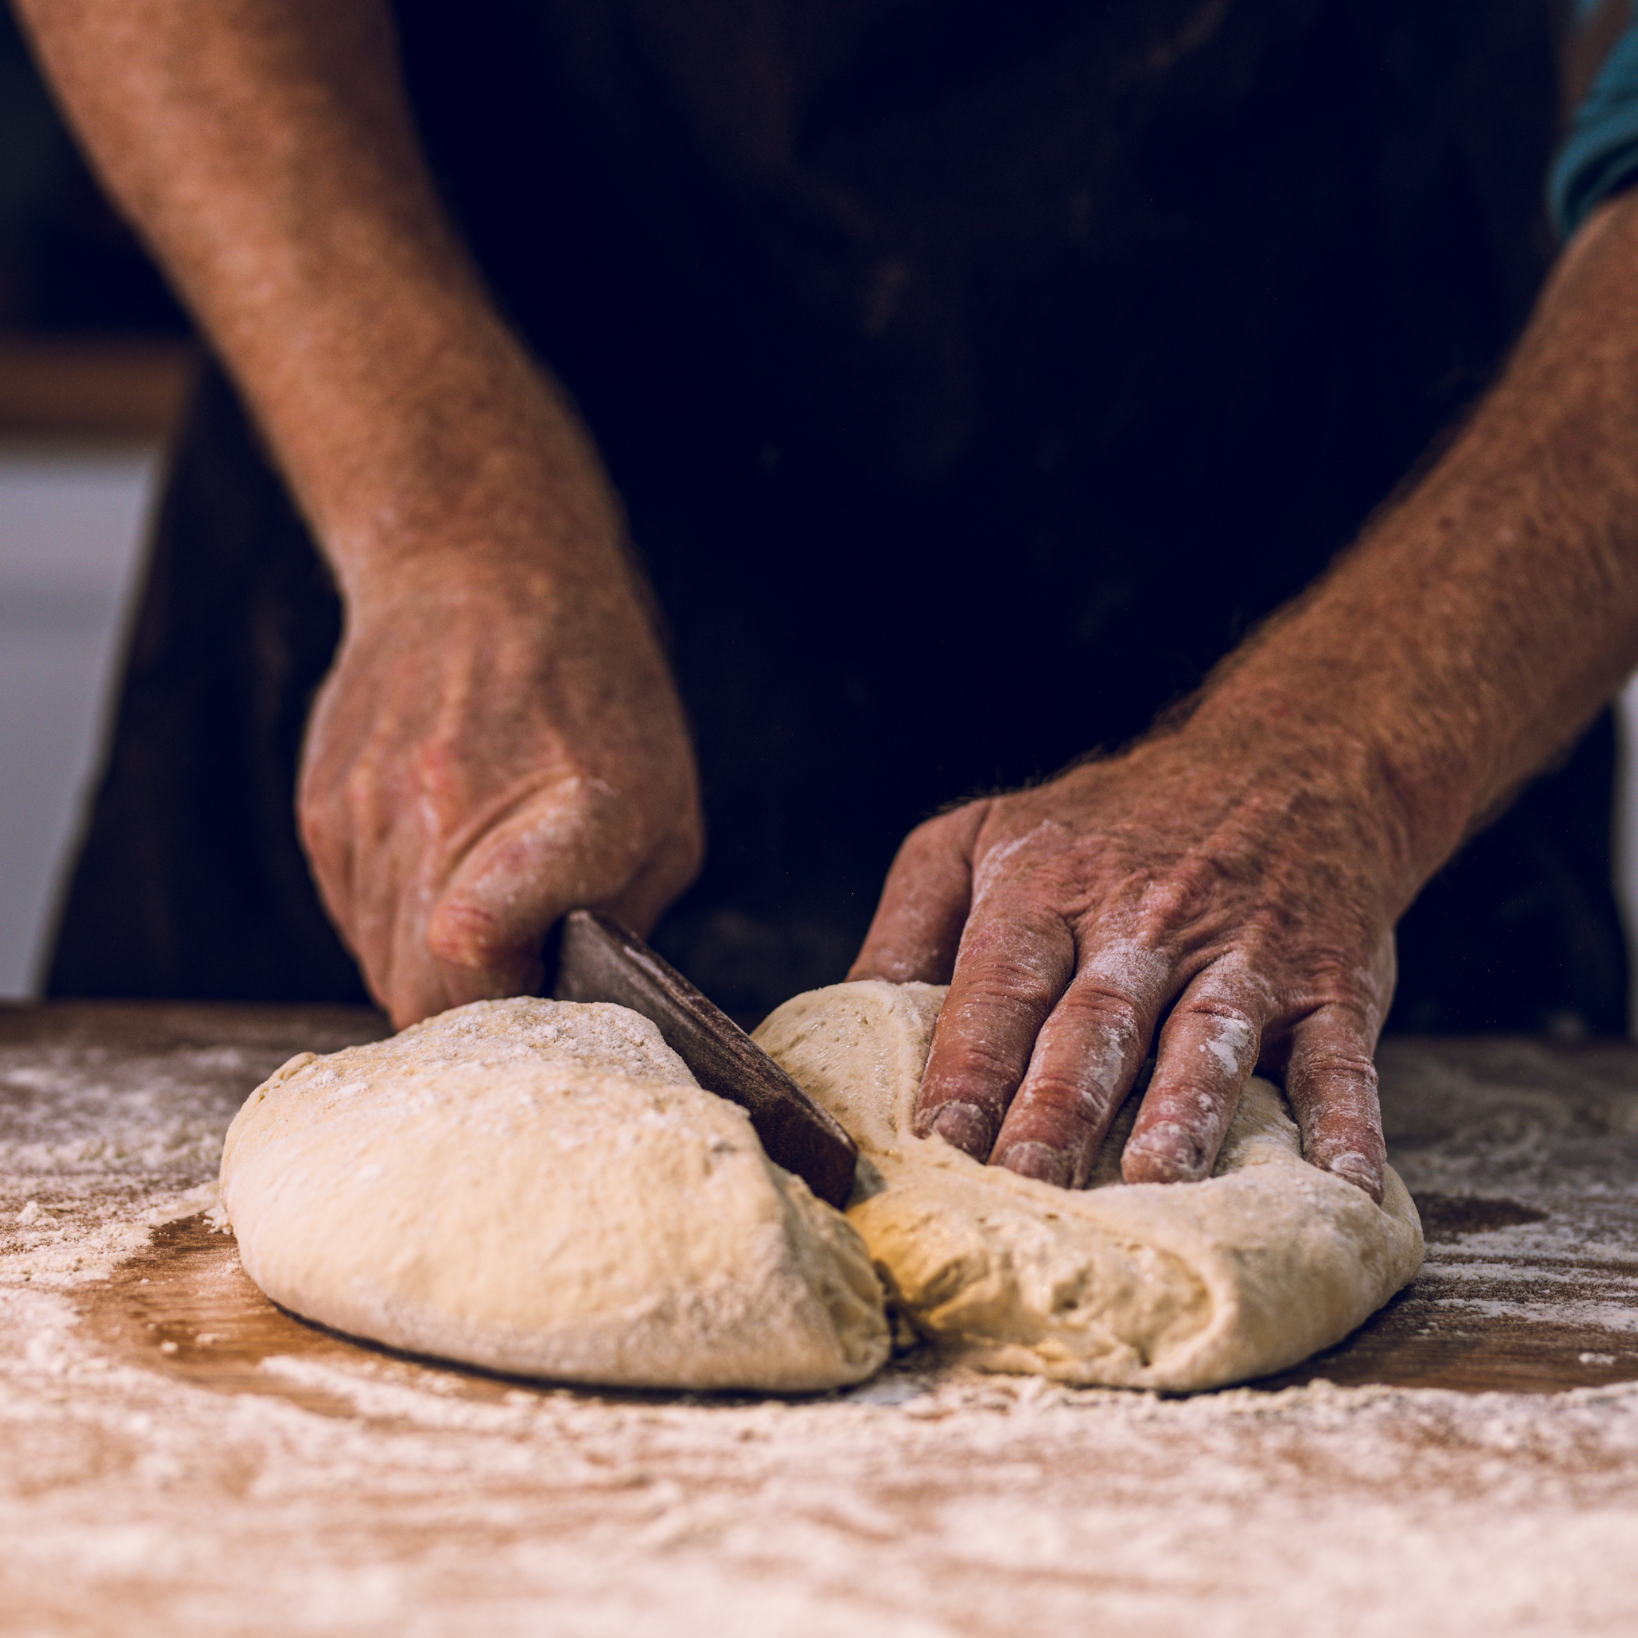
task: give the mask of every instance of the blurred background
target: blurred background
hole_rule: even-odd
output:
[[[166,442],[189,389],[197,359],[187,320],[138,245],[105,201],[35,72],[10,14],[0,0],[0,998],[36,994],[64,871],[72,854],[100,756],[108,700],[117,675]],[[1618,722],[1622,764],[1614,824],[1617,885],[1631,949],[1638,926],[1638,684],[1623,697]],[[1570,101],[1628,14],[1627,0],[1591,6],[1577,2],[1588,24],[1565,74]]]
[[[33,993],[59,885],[97,762],[106,699],[112,686],[163,447],[187,390],[194,358],[186,319],[138,246],[105,202],[38,79],[8,10],[0,6],[0,997]]]

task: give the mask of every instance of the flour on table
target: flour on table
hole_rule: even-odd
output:
[[[765,1157],[743,1110],[701,1089],[652,1023],[619,1006],[525,999],[461,1007],[376,1044],[294,1058],[254,1092],[229,1129],[221,1170],[221,1193],[248,1274],[277,1303],[338,1330],[419,1353],[559,1380],[654,1388],[820,1390],[867,1378],[889,1353],[881,1291],[859,1236],[842,1217]]]
[[[1213,1387],[1283,1369],[1338,1341],[1416,1275],[1424,1252],[1419,1217],[1399,1178],[1389,1170],[1383,1205],[1302,1160],[1298,1135],[1277,1088],[1253,1078],[1246,1090],[1211,1179],[1193,1184],[1127,1186],[1119,1181],[1119,1156],[1136,1109],[1132,1099],[1106,1143],[1088,1190],[1069,1191],[974,1161],[939,1138],[913,1137],[909,1123],[944,989],[873,982],[837,985],[787,1001],[756,1033],[761,1044],[860,1144],[862,1160],[848,1215],[915,1327],[966,1363],[997,1370],[1044,1374],[1066,1382],[1183,1390]]]

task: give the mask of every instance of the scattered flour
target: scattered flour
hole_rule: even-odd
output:
[[[642,1397],[537,1389],[367,1353],[263,1360],[257,1393],[215,1392],[111,1356],[76,1317],[75,1299],[145,1235],[150,1218],[203,1209],[222,1129],[265,1065],[247,1064],[242,1081],[190,1058],[157,1063],[146,1095],[122,1073],[62,1056],[26,1087],[1,1063],[0,1166],[0,1627],[7,1635],[120,1632],[122,1636],[346,1634],[713,1638],[986,1638],[1049,1630],[1144,1638],[1628,1634],[1638,1625],[1638,1385],[1535,1396],[1313,1386],[1276,1393],[1239,1389],[1185,1400],[923,1368],[914,1356],[853,1392],[815,1399]],[[1614,1121],[1581,1175],[1561,1159],[1576,1131],[1538,1125],[1537,1142],[1561,1143],[1554,1195],[1526,1193],[1542,1154],[1510,1131],[1513,1159],[1464,1172],[1472,1192],[1545,1202],[1552,1216],[1469,1239],[1487,1272],[1461,1288],[1459,1246],[1432,1269],[1471,1302],[1520,1245],[1563,1254],[1562,1224],[1582,1222],[1638,1269],[1615,1207],[1632,1196],[1606,1154]],[[1395,1156],[1415,1187],[1458,1187],[1449,1134],[1411,1135]],[[1609,1194],[1581,1195],[1576,1176],[1602,1178]]]

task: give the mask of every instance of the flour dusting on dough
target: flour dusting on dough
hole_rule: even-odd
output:
[[[763,1047],[859,1140],[865,1161],[848,1214],[913,1325],[963,1362],[995,1370],[1041,1373],[1068,1382],[1188,1390],[1217,1386],[1286,1368],[1343,1338],[1415,1275],[1424,1251],[1416,1208],[1391,1170],[1383,1205],[1302,1160],[1297,1131],[1276,1088],[1255,1078],[1247,1087],[1211,1178],[1197,1184],[1121,1184],[1118,1160],[1138,1102],[1131,1098],[1102,1149],[1088,1190],[1069,1191],[973,1160],[939,1138],[912,1135],[911,1114],[944,990],[871,981],[811,992],[784,1004],[757,1032]]]
[[[640,1387],[820,1390],[864,1379],[888,1356],[882,1294],[858,1234],[799,1180],[767,1161],[743,1110],[700,1089],[650,1021],[618,1006],[523,999],[458,1008],[381,1043],[292,1059],[252,1095],[230,1129],[222,1161],[222,1195],[247,1273],[277,1302],[339,1330],[421,1353],[551,1379]]]

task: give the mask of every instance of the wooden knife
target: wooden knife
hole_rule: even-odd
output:
[[[554,999],[619,1003],[650,1019],[703,1087],[744,1107],[764,1149],[773,1162],[803,1178],[817,1197],[841,1208],[852,1190],[857,1147],[839,1123],[816,1103],[737,1025],[642,940],[606,916],[584,909],[571,912],[562,920]]]

